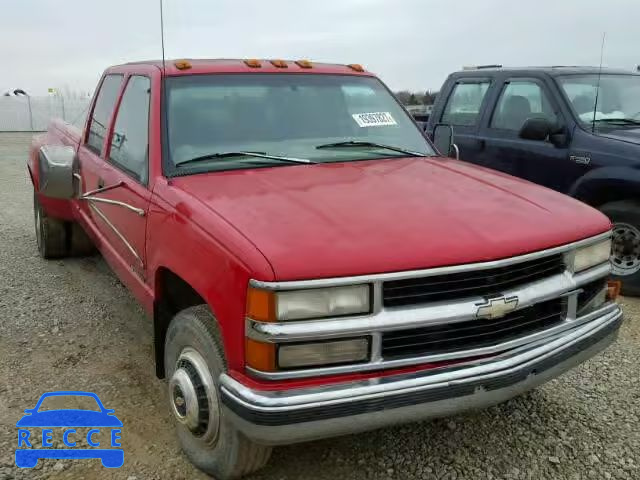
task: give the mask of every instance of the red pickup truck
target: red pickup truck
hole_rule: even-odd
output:
[[[614,340],[622,320],[615,284],[608,284],[611,224],[603,214],[569,197],[511,176],[440,156],[382,82],[361,67],[275,60],[188,60],[135,63],[108,68],[101,79],[83,131],[57,120],[33,142],[28,167],[34,188],[35,224],[39,250],[44,259],[87,253],[95,246],[154,321],[156,374],[168,380],[168,397],[183,450],[199,468],[222,479],[237,478],[266,464],[273,445],[293,443],[450,414],[501,402],[527,391],[591,357]]]

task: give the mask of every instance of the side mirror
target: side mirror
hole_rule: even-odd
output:
[[[74,183],[73,174],[75,159],[75,152],[74,148],[67,146],[44,146],[40,148],[39,157],[39,192],[48,197],[60,199],[70,199],[74,197]]]
[[[453,127],[448,124],[437,124],[434,129],[433,136],[433,143],[439,153],[443,155],[458,159],[459,157],[457,146],[453,142]]]
[[[544,141],[552,133],[553,127],[551,123],[546,118],[529,118],[524,123],[519,132],[519,137],[523,139],[538,141]]]
[[[565,128],[561,128],[557,131],[553,131],[549,136],[549,141],[555,146],[560,148],[564,147],[568,145],[569,139],[568,135]]]

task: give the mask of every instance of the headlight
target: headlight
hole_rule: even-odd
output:
[[[370,310],[369,295],[369,285],[351,286],[295,291],[278,292],[276,296],[276,310],[278,320],[291,320],[339,316],[366,313]]]
[[[611,240],[610,239],[585,247],[576,250],[574,255],[573,268],[573,272],[579,272],[589,268],[606,262],[609,260],[611,252]]]
[[[368,339],[364,338],[355,339],[290,345],[282,344],[278,349],[278,365],[282,368],[294,368],[318,366],[325,366],[338,364],[355,363],[368,360],[369,354],[369,344]]]
[[[248,293],[247,310],[247,316],[257,321],[285,321],[322,318],[369,313],[371,309],[370,300],[370,284],[348,286],[274,292],[250,288]]]

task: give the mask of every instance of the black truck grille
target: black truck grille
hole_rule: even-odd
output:
[[[495,296],[506,290],[527,283],[542,279],[561,272],[566,268],[564,264],[562,255],[558,254],[503,267],[409,279],[388,281],[383,283],[383,303],[385,307],[397,307],[431,302],[444,301],[474,296]]]
[[[562,322],[566,316],[566,298],[559,298],[537,304],[511,313],[501,318],[492,320],[480,319],[383,333],[382,340],[382,357],[387,360],[423,355],[435,354],[486,347],[531,334],[554,326]]]

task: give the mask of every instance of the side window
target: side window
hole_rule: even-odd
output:
[[[490,81],[484,81],[480,82],[474,82],[456,83],[445,107],[441,120],[442,123],[461,126],[473,126],[477,124],[480,114],[481,105],[490,85]]]
[[[141,76],[132,76],[128,81],[117,115],[110,147],[109,160],[115,164],[142,183],[146,183],[148,172],[148,140],[149,120],[150,82],[149,78]]]
[[[490,127],[495,128],[519,131],[527,119],[542,117],[547,119],[553,123],[557,119],[553,108],[548,98],[541,85],[532,81],[514,81],[507,84],[504,88],[495,110]]]
[[[104,140],[108,126],[109,119],[113,111],[121,84],[123,77],[122,75],[106,75],[100,88],[89,126],[89,133],[86,146],[97,154],[100,154],[102,149]]]

